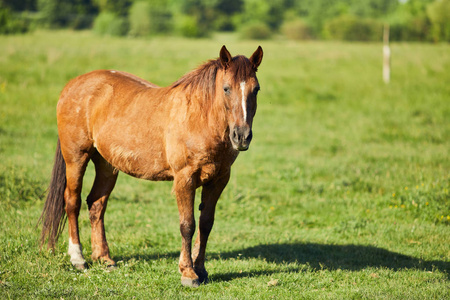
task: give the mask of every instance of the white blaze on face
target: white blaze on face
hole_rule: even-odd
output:
[[[240,87],[242,95],[242,107],[243,111],[244,121],[246,121],[247,117],[246,105],[245,96],[245,89],[246,83],[247,82],[243,81],[240,83]]]

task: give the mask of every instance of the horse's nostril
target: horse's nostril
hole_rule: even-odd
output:
[[[232,139],[237,142],[238,140],[239,142],[239,136],[237,128],[236,127],[233,131],[232,135]]]
[[[252,139],[252,131],[250,127],[244,126],[245,127],[235,126],[231,131],[229,136],[233,145],[233,146],[236,150],[243,151],[247,150]]]
[[[251,129],[246,138],[247,143],[248,141],[249,143],[252,139],[253,135],[252,136],[252,132]]]

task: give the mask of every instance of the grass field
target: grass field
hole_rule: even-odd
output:
[[[166,298],[233,299],[319,299],[324,298],[449,299],[450,293],[450,44],[392,44],[392,82],[385,86],[381,79],[381,44],[353,44],[333,42],[296,43],[282,40],[261,42],[265,55],[258,74],[261,90],[254,126],[254,138],[249,151],[241,154],[233,168],[231,180],[218,205],[216,222],[208,244],[206,267],[210,274],[210,283],[197,289],[182,288],[177,267],[181,240],[178,227],[178,214],[170,183],[146,182],[121,174],[108,206],[106,217],[106,229],[112,256],[118,263],[118,270],[109,273],[101,264],[90,261],[90,227],[85,202],[80,216],[81,238],[90,267],[85,273],[75,270],[69,263],[66,229],[54,253],[38,249],[39,230],[35,227],[43,206],[57,139],[55,108],[59,92],[69,79],[94,69],[106,68],[126,71],[166,86],[205,60],[217,57],[221,46],[226,44],[231,53],[251,55],[259,43],[239,40],[230,35],[219,35],[209,40],[188,40],[176,38],[158,38],[146,40],[99,37],[87,32],[38,32],[29,35],[0,37],[0,299]],[[89,169],[85,180],[84,199],[92,183],[93,170]]]

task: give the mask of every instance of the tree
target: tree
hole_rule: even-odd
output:
[[[38,0],[37,5],[43,25],[52,28],[68,27],[77,28],[75,29],[90,27],[94,18],[98,11],[92,0]]]
[[[27,21],[22,18],[17,18],[17,14],[14,14],[9,7],[0,7],[0,34],[8,34],[23,33],[27,32],[29,28],[28,23]]]
[[[172,29],[172,14],[168,6],[166,1],[144,1],[140,0],[133,3],[129,12],[130,35],[137,36],[147,36],[152,34],[169,33]]]
[[[95,4],[99,9],[102,13],[103,12],[107,11],[123,17],[128,15],[128,13],[129,9],[132,4],[133,0],[93,0]]]
[[[397,9],[399,5],[399,1],[387,0],[354,0],[349,3],[351,7],[349,12],[360,17],[371,18],[378,18],[383,17],[392,13]]]
[[[7,7],[13,11],[17,11],[15,12],[22,11],[36,11],[37,9],[37,0],[0,0],[0,7]]]
[[[436,42],[442,41],[446,41],[450,42],[450,0],[438,0],[426,6],[428,7],[426,11],[429,18],[431,22],[431,35],[432,39]]]
[[[242,11],[243,7],[243,0],[217,0],[215,7],[216,12],[216,16],[214,22],[214,29],[224,31],[232,31],[236,29],[236,24],[234,24],[233,19]]]
[[[272,29],[278,29],[283,22],[284,10],[284,0],[244,0],[243,5],[242,13],[239,15],[238,22],[240,26],[244,26],[253,23],[265,24]]]

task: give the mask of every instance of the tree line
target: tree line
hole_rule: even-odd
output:
[[[291,39],[334,39],[356,41],[381,41],[383,24],[390,24],[391,40],[404,41],[429,41],[433,42],[450,41],[450,0],[166,0],[0,0],[0,34],[9,34],[25,32],[38,28],[52,28],[91,29],[100,34],[123,36],[180,35],[188,37],[205,37],[216,31],[238,31],[244,38],[265,39],[281,34]]]

